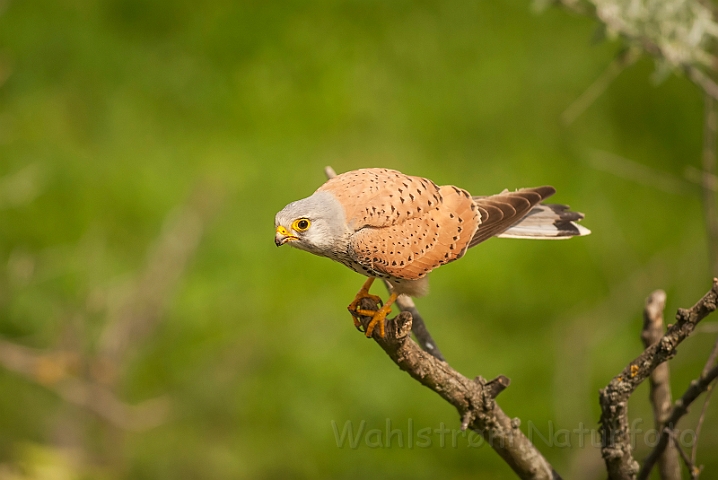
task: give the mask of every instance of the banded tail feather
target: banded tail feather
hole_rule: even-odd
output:
[[[504,191],[497,195],[472,197],[481,215],[481,223],[469,246],[472,247],[494,236],[501,238],[547,239],[565,239],[574,236],[590,235],[591,231],[577,223],[585,217],[582,213],[570,211],[568,206],[557,204],[542,204],[541,202],[555,193],[555,189],[549,186],[521,189],[514,192]]]

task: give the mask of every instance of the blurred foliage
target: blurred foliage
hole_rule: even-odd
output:
[[[546,435],[561,428],[595,428],[598,415],[597,390],[641,351],[640,330],[643,300],[656,287],[668,291],[667,320],[678,306],[690,306],[711,287],[698,187],[682,179],[687,166],[700,166],[702,95],[688,80],[673,76],[658,86],[650,84],[651,61],[644,59],[628,70],[570,127],[561,126],[560,115],[607,66],[621,47],[614,43],[591,44],[595,23],[552,8],[535,16],[528,1],[304,2],[119,0],[3,1],[0,16],[0,337],[32,349],[82,352],[71,375],[107,379],[86,371],[119,304],[128,305],[159,277],[146,276],[160,238],[197,195],[217,196],[222,206],[203,218],[204,232],[181,275],[152,303],[158,327],[133,338],[112,389],[127,405],[168,397],[171,411],[159,427],[136,431],[123,429],[62,398],[53,386],[63,371],[42,381],[0,368],[0,478],[262,478],[514,478],[491,448],[441,447],[436,436],[431,448],[337,447],[331,422],[366,421],[367,429],[402,428],[457,428],[460,422],[452,408],[395,368],[377,346],[355,331],[345,308],[363,280],[338,264],[273,245],[273,215],[288,202],[308,195],[323,182],[322,166],[330,164],[338,171],[381,165],[486,194],[508,189],[552,183],[559,191],[555,199],[586,213],[591,236],[566,242],[490,241],[432,275],[432,293],[417,302],[448,361],[465,375],[509,375],[513,385],[499,398],[504,410]],[[604,478],[599,450],[573,437],[572,448],[538,446],[567,478]],[[704,332],[688,340],[672,363],[674,395],[679,395],[699,372],[715,337]],[[607,167],[604,151],[670,176],[686,188],[666,193],[648,178],[627,178]],[[718,472],[715,402],[710,409],[697,456],[708,472]],[[633,396],[630,415],[651,427],[646,385]],[[695,425],[695,411],[683,425]],[[649,450],[638,442],[639,458]]]

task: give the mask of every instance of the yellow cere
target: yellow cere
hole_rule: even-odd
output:
[[[288,237],[293,237],[293,236],[285,227],[280,225],[276,229],[276,233]]]

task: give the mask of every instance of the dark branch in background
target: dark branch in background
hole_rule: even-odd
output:
[[[412,332],[422,349],[442,361],[446,361],[444,357],[428,331],[421,315],[418,311],[411,297],[405,296],[401,296],[397,298],[396,303],[399,307],[401,311],[410,313],[413,319],[412,326]],[[387,285],[388,289],[391,286]]]
[[[445,361],[445,359],[429,332],[422,317],[417,310],[413,301],[410,297],[401,295],[397,300],[396,303],[401,311],[405,311],[411,313],[413,318],[412,328],[412,332],[422,349],[429,353],[440,360]],[[326,166],[324,172],[328,180],[338,175],[331,166]],[[392,288],[388,282],[384,282],[390,293]]]
[[[674,430],[666,430],[670,437],[670,441],[667,447],[668,449],[672,446],[677,450],[685,464],[687,468],[690,473],[692,480],[697,480],[703,468],[696,468],[691,459],[683,449],[681,446]]]
[[[697,398],[699,395],[707,390],[712,382],[718,377],[718,366],[714,366],[705,376],[701,376],[698,380],[693,380],[690,386],[683,395],[676,403],[670,416],[666,422],[658,443],[646,460],[638,476],[638,480],[644,480],[648,478],[652,469],[656,462],[667,446],[670,436],[679,420],[687,413],[690,406]]]
[[[658,365],[649,376],[650,388],[650,398],[654,415],[654,422],[656,429],[660,430],[667,420],[671,412],[672,400],[670,385],[670,374],[668,362]],[[663,315],[666,299],[666,293],[661,290],[656,290],[648,297],[644,311],[644,323],[641,338],[646,349],[659,341],[664,333],[664,324]],[[681,478],[681,468],[678,456],[679,452],[675,444],[669,444],[659,459],[659,468],[661,479],[665,480]]]
[[[708,389],[695,431],[695,439],[691,454],[691,460],[694,465],[696,462],[698,444],[708,405],[712,394],[714,390],[714,385],[710,385]],[[714,367],[718,358],[718,339],[714,345],[707,361],[701,373],[701,377],[705,378],[709,375],[710,369]]]
[[[718,339],[713,347],[708,359],[701,374],[703,377],[707,375],[709,370],[715,365],[718,360]]]
[[[638,385],[648,378],[659,365],[675,356],[677,346],[692,333],[699,322],[716,309],[718,301],[718,279],[714,279],[712,289],[690,309],[678,309],[677,320],[659,340],[646,349],[635,359],[600,392],[602,453],[610,479],[634,479],[639,470],[639,464],[633,458],[627,411],[628,399]],[[640,478],[646,478],[655,463],[663,452],[667,443],[668,435],[663,433],[658,447],[654,450],[652,463],[644,465],[646,475]],[[668,422],[675,418],[678,408],[675,407]],[[685,397],[676,404],[687,405]]]
[[[375,332],[373,338],[400,368],[422,384],[435,392],[456,408],[462,421],[462,428],[468,428],[480,434],[514,471],[521,479],[561,479],[552,467],[525,435],[520,431],[520,420],[509,418],[494,401],[495,397],[509,385],[509,379],[501,375],[488,383],[481,377],[471,380],[453,369],[445,362],[422,350],[408,335],[412,329],[412,314],[403,310],[397,317],[386,322],[385,337],[381,338]],[[371,299],[362,299],[362,309],[374,310],[378,307]],[[359,317],[365,329],[371,319],[370,317]]]

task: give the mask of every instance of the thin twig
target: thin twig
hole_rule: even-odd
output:
[[[489,382],[479,377],[475,380],[471,380],[450,367],[448,363],[439,360],[419,347],[409,336],[412,325],[412,315],[404,310],[396,318],[386,321],[385,336],[380,338],[376,329],[373,338],[397,365],[422,384],[438,394],[457,409],[463,426],[471,429],[480,434],[514,471],[521,479],[560,479],[559,475],[519,428],[520,421],[508,417],[496,403],[494,399],[508,384],[508,378],[501,376]],[[362,300],[362,309],[375,310],[378,306],[369,298]],[[361,322],[366,326],[372,318],[360,317]]]
[[[672,408],[672,402],[670,384],[670,376],[669,363],[665,362],[657,366],[649,376],[650,390],[650,399],[653,410],[655,427],[660,430],[669,416]],[[666,299],[666,293],[662,290],[656,290],[648,297],[644,311],[644,324],[641,337],[645,348],[649,347],[660,340],[664,333],[664,324],[663,315]],[[675,445],[669,444],[659,461],[659,471],[662,480],[681,480],[681,469],[677,450]]]
[[[440,360],[445,361],[444,357],[428,330],[422,317],[416,308],[412,299],[405,295],[400,295],[397,300],[396,303],[401,311],[405,311],[411,313],[413,318],[412,331],[421,348],[435,357]],[[334,178],[337,174],[331,166],[326,166],[324,170],[325,176],[329,179]],[[386,287],[391,293],[392,287],[390,282],[384,281]]]
[[[708,388],[702,409],[697,424],[695,432],[695,440],[692,448],[691,459],[694,464],[696,464],[698,443],[709,402],[714,389],[714,387],[711,383]],[[701,378],[705,378],[709,373],[710,369],[714,367],[718,358],[718,340],[717,338],[701,373]]]
[[[137,343],[151,334],[163,318],[163,314],[172,294],[186,267],[196,251],[202,236],[206,223],[219,205],[219,195],[211,185],[200,185],[194,192],[188,202],[167,215],[163,230],[150,250],[145,267],[133,282],[130,293],[122,303],[108,313],[108,320],[104,329],[100,336],[98,356],[116,367],[126,361],[126,356]]]
[[[405,311],[411,314],[413,319],[412,326],[412,332],[421,348],[435,357],[440,360],[445,361],[444,357],[427,328],[422,316],[417,309],[411,297],[404,295],[398,297],[396,303],[399,307],[401,311]]]
[[[668,443],[674,447],[677,451],[685,464],[691,476],[692,480],[697,480],[701,472],[701,468],[697,468],[692,460],[688,456],[681,446],[674,430],[668,429],[666,430],[672,441]]]
[[[708,358],[701,373],[701,377],[705,377],[708,373],[715,365],[718,358],[718,338],[713,346]]]
[[[84,380],[76,376],[79,365],[77,354],[70,352],[48,352],[27,347],[4,340],[0,340],[0,365],[55,393],[67,402],[92,412],[115,426],[126,430],[139,431],[153,428],[165,421],[169,411],[169,402],[165,395],[133,405],[123,402],[107,387],[96,383]]]
[[[590,150],[586,158],[587,162],[591,167],[631,181],[657,189],[667,193],[680,195],[687,194],[694,194],[697,190],[695,185],[681,178],[653,168],[616,154],[599,150]]]
[[[718,377],[718,366],[714,366],[706,375],[697,380],[692,381],[689,387],[680,399],[676,401],[675,405],[656,446],[646,459],[642,468],[638,476],[638,480],[646,480],[649,476],[652,469],[658,459],[668,444],[669,436],[669,430],[674,430],[678,422],[688,411],[691,404],[696,400],[699,395],[707,390],[712,382]]]
[[[708,388],[706,394],[699,418],[697,424],[695,432],[695,438],[691,454],[691,461],[695,464],[697,460],[697,452],[698,444],[708,405],[709,405],[710,399],[714,390],[714,384],[710,384]]]
[[[640,56],[640,50],[633,48],[629,48],[620,52],[617,56],[591,85],[561,114],[561,120],[564,125],[570,125],[604,93],[609,86],[618,76],[622,71],[633,64]]]
[[[657,366],[675,356],[677,346],[694,331],[697,324],[710,313],[716,310],[718,302],[718,278],[714,278],[711,290],[690,309],[679,309],[676,316],[677,320],[660,340],[646,349],[604,388],[600,391],[602,455],[607,468],[609,479],[634,479],[640,467],[633,457],[627,411],[628,399],[638,385],[648,378]],[[665,448],[664,443],[653,462],[654,464]]]

